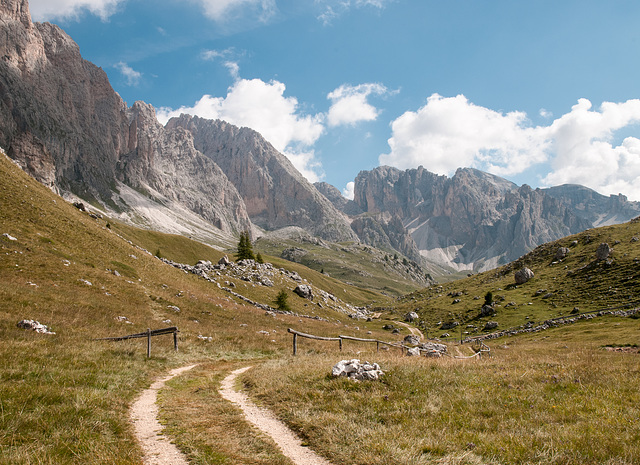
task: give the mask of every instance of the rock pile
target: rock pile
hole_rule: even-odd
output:
[[[25,320],[18,321],[17,326],[18,328],[30,330],[43,334],[50,334],[52,335],[57,333],[51,331],[46,325],[42,324],[35,320]]]
[[[337,363],[332,369],[332,376],[337,377],[347,377],[347,378],[359,381],[364,380],[377,380],[384,375],[384,372],[382,371],[377,363],[373,363],[365,362],[361,364],[359,359],[353,359],[351,360],[343,360]]]

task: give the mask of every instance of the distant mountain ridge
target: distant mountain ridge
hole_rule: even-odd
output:
[[[640,202],[629,202],[623,195],[606,197],[582,186],[562,186],[546,189],[533,189],[526,185],[519,186],[502,178],[471,168],[461,168],[450,178],[432,173],[422,167],[402,171],[393,167],[381,166],[369,171],[363,171],[356,177],[354,189],[354,206],[349,207],[352,212],[363,211],[353,216],[352,227],[362,221],[379,221],[382,217],[387,224],[393,219],[404,227],[403,233],[396,225],[394,242],[387,238],[396,248],[411,257],[414,246],[425,261],[456,271],[483,271],[516,259],[541,244],[597,226],[628,221],[640,214]],[[381,231],[381,227],[370,224],[362,230],[355,228],[361,238],[368,238],[367,233]],[[349,203],[333,202],[338,207]],[[377,238],[378,244],[385,241]]]
[[[55,24],[31,22],[27,0],[1,0],[0,11],[0,146],[28,173],[58,193],[78,196],[118,217],[160,231],[184,234],[211,244],[233,245],[238,232],[249,229],[254,235],[295,227],[331,242],[360,241],[425,265],[430,273],[489,269],[517,258],[538,245],[591,227],[623,222],[640,215],[640,202],[630,202],[622,195],[606,197],[582,186],[569,185],[535,190],[474,169],[461,168],[451,178],[434,174],[421,167],[404,171],[384,166],[359,173],[355,180],[355,200],[346,200],[336,188],[326,183],[310,184],[291,163],[255,130],[182,114],[161,126],[151,105],[137,101],[130,108],[112,88],[104,71],[81,57],[77,44]]]

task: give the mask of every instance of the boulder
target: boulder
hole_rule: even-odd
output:
[[[460,323],[454,321],[452,322],[447,322],[443,323],[440,329],[445,330],[449,330],[454,328],[458,326],[459,324]]]
[[[413,345],[417,345],[420,343],[420,339],[418,336],[414,335],[407,335],[404,339],[404,343],[407,344]]]
[[[483,329],[484,330],[491,330],[495,329],[500,325],[496,322],[494,321],[490,321],[486,323]]]
[[[412,348],[408,349],[406,355],[409,356],[420,356],[420,349],[417,347]]]
[[[495,312],[495,310],[493,306],[484,304],[486,305],[484,305],[481,307],[480,316],[483,317],[489,316],[494,314]]]
[[[229,259],[227,255],[225,255],[218,261],[218,265],[222,265],[227,266],[231,265],[232,262]]]
[[[598,247],[596,251],[596,256],[597,260],[604,260],[608,258],[613,251],[613,250],[609,245],[608,243],[601,243]]]
[[[309,300],[313,300],[313,294],[311,286],[303,284],[300,284],[302,285],[298,285],[294,290],[294,294],[295,293],[301,297]]]
[[[555,256],[555,260],[558,261],[564,259],[569,254],[570,250],[569,248],[563,247],[559,247],[556,252]]]
[[[332,377],[346,377],[355,380],[376,380],[385,374],[377,363],[373,363],[365,362],[361,364],[359,359],[354,359],[350,360],[342,360],[332,367]]]
[[[427,352],[427,355],[432,352],[436,352],[441,355],[447,353],[447,347],[445,344],[441,344],[432,342],[426,342],[422,344],[421,343],[420,348]]]
[[[534,277],[534,275],[533,271],[526,267],[523,267],[523,268],[516,272],[515,275],[515,280],[516,284],[523,284],[525,283]]]
[[[411,322],[415,321],[419,319],[419,315],[415,312],[413,311],[408,313],[404,316],[404,320],[407,322]]]
[[[35,320],[25,320],[18,321],[17,326],[18,328],[30,330],[43,334],[50,334],[52,335],[56,333],[51,331],[46,325],[42,324]]]

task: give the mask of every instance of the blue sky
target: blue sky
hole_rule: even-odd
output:
[[[531,1],[493,0],[30,0],[33,20],[57,22],[79,45],[84,57],[105,69],[115,90],[130,104],[140,99],[156,107],[161,122],[183,111],[257,129],[312,181],[324,180],[344,191],[359,172],[385,163],[403,169],[421,166],[440,174],[452,175],[457,167],[472,166],[535,187],[572,183],[583,184],[604,194],[621,193],[640,201],[640,62],[640,2],[611,0]]]

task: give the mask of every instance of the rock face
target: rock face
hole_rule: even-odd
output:
[[[278,152],[256,132],[245,128],[238,128],[223,122],[181,117],[164,127],[159,124],[151,106],[138,101],[130,108],[112,88],[104,71],[82,58],[76,43],[57,26],[47,23],[31,23],[27,0],[1,0],[0,9],[0,146],[31,175],[57,192],[73,194],[88,200],[98,200],[105,208],[117,211],[130,211],[133,200],[146,203],[146,211],[157,211],[162,208],[185,213],[175,222],[192,225],[194,217],[213,226],[227,237],[244,230],[253,230],[253,224],[269,229],[298,225],[323,238],[339,241],[357,239],[345,217]],[[165,218],[151,215],[147,220],[150,227],[161,226]]]
[[[629,201],[626,196],[621,194],[606,196],[600,194],[584,186],[568,184],[544,189],[542,190],[549,195],[559,200],[565,205],[569,207],[576,215],[588,221],[592,227],[597,227],[621,223],[628,221],[640,215],[640,202]]]
[[[241,194],[246,206],[248,214],[256,225],[269,230],[277,229],[289,226],[298,226],[321,238],[333,241],[357,240],[347,220],[326,198],[297,171],[285,156],[280,153],[258,133],[248,128],[239,128],[220,120],[214,121],[182,114],[179,118],[172,118],[166,125],[168,130],[181,128],[192,134],[195,147],[207,157],[218,165]]]
[[[379,167],[373,170],[360,172],[355,182],[355,203],[368,214],[386,213],[397,217],[415,242],[422,258],[454,269],[483,271],[515,259],[541,244],[588,228],[590,224],[584,219],[578,217],[559,201],[539,190],[534,190],[525,185],[520,187],[501,178],[473,169],[459,169],[452,178],[436,175],[422,168],[403,171],[389,167]]]

